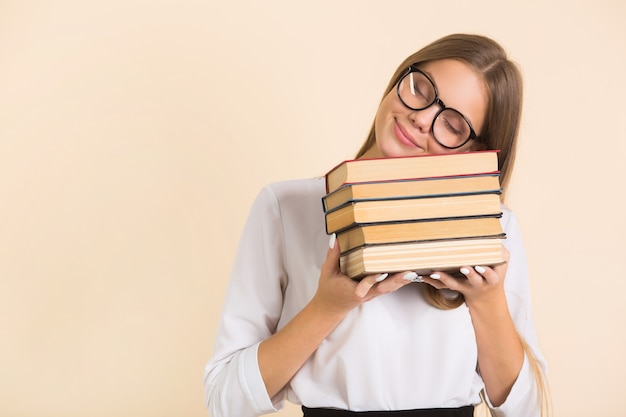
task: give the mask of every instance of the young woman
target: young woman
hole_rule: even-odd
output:
[[[236,256],[217,334],[214,353],[205,370],[205,393],[210,417],[249,417],[277,411],[286,400],[303,405],[304,416],[345,416],[364,411],[373,416],[472,416],[476,405],[482,401],[499,416],[538,416],[544,406],[544,361],[538,349],[532,317],[525,252],[514,215],[503,205],[502,227],[507,235],[503,249],[508,263],[491,268],[472,264],[462,267],[463,280],[441,272],[420,278],[412,271],[367,277],[357,282],[340,273],[338,262],[340,250],[333,236],[328,241],[320,200],[325,192],[324,178],[278,182],[265,187],[254,202]],[[522,90],[520,74],[499,45],[489,38],[472,35],[451,35],[438,40],[407,58],[398,68],[385,91],[369,135],[356,158],[388,157],[498,149],[502,185],[506,185],[511,172],[520,119]]]

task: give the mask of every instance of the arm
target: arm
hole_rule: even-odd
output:
[[[316,295],[287,325],[260,344],[258,354],[259,369],[262,375],[269,396],[274,397],[285,385],[330,333],[341,321],[349,311],[349,305],[344,309],[325,309],[320,296]],[[337,272],[333,265],[337,260],[339,256],[336,249],[330,249],[326,260],[322,268],[322,277],[329,277]],[[343,284],[352,285],[347,282]]]
[[[313,298],[287,325],[260,344],[258,358],[260,370],[270,397],[276,395],[288,382],[309,357],[313,354],[319,345],[353,308],[382,294],[394,291],[411,282],[402,278],[403,274],[397,274],[385,279],[385,275],[367,277],[357,283],[339,271],[339,262],[340,250],[333,237],[321,273],[317,291]]]
[[[205,368],[204,377],[205,399],[209,413],[213,417],[233,416],[250,417],[274,411],[278,405],[267,397],[262,379],[259,374],[256,359],[259,342],[271,335],[280,318],[283,300],[282,291],[286,275],[282,266],[284,248],[279,211],[271,189],[264,188],[255,199],[240,238],[231,271],[215,338],[213,353]]]
[[[518,226],[512,213],[505,212],[503,226],[507,236],[505,242],[507,263],[493,268],[474,268],[467,266],[467,280],[458,280],[441,272],[441,280],[424,279],[430,284],[438,288],[449,287],[464,294],[474,328],[478,352],[478,369],[485,384],[485,390],[488,403],[497,410],[497,415],[539,415],[534,377],[528,365],[528,358],[524,351],[520,337],[528,344],[533,355],[538,357],[541,367],[545,366],[538,348],[531,312],[529,281],[525,253]]]
[[[466,291],[466,301],[475,331],[478,354],[478,368],[485,385],[485,389],[488,397],[494,406],[499,406],[504,403],[522,367],[524,359],[524,351],[508,307],[503,284],[507,265],[503,264],[492,269],[479,267],[468,268],[467,283],[470,290]],[[505,259],[509,260],[508,251],[503,249],[506,253]]]
[[[296,278],[288,277],[285,268],[285,246],[281,208],[273,191],[266,188],[255,201],[242,235],[231,274],[218,328],[213,356],[206,366],[204,380],[207,406],[212,417],[229,416],[249,417],[276,411],[285,396],[280,391],[325,338],[352,308],[380,294],[394,290],[408,283],[400,275],[376,284],[375,277],[368,277],[357,283],[339,272],[338,262],[339,252],[338,245],[329,250],[320,275],[317,291],[310,301],[290,321],[277,331],[277,327],[284,308],[283,289],[288,285],[298,285]]]
[[[508,308],[504,287],[504,277],[506,273],[507,264],[503,264],[494,268],[466,266],[460,269],[468,279],[458,280],[449,275],[440,273],[441,278],[431,284],[440,288],[446,287],[460,292],[464,295],[470,314],[475,333],[478,355],[478,368],[485,385],[485,390],[493,405],[498,406],[504,403],[520,371],[524,358],[523,348]],[[507,260],[509,252],[503,248]],[[427,282],[431,283],[431,279],[427,278]]]

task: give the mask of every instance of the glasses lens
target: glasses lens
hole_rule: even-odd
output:
[[[414,110],[421,110],[431,105],[435,99],[435,89],[429,79],[419,72],[411,72],[402,78],[398,87],[398,92],[401,99],[405,105]]]
[[[433,124],[433,133],[436,139],[444,146],[452,148],[459,147],[465,143],[470,138],[470,126],[463,116],[457,111],[453,109],[445,109],[438,115]]]

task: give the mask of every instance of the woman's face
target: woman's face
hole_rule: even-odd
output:
[[[375,118],[376,144],[365,153],[365,158],[410,156],[422,154],[438,154],[467,151],[478,149],[476,140],[471,140],[460,148],[448,149],[440,145],[435,139],[432,131],[433,119],[441,108],[436,103],[425,109],[417,111],[409,109],[399,100],[395,86],[382,101]],[[466,117],[477,134],[481,133],[485,118],[488,100],[487,89],[482,79],[473,69],[463,62],[458,60],[447,59],[424,63],[418,67],[429,76],[438,90],[438,96],[446,106],[458,110]]]

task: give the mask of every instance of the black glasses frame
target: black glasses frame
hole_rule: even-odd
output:
[[[455,109],[447,106],[444,103],[438,96],[438,91],[434,83],[427,74],[412,64],[402,76],[397,83],[396,88],[397,95],[401,103],[410,110],[417,111],[425,110],[435,104],[439,105],[440,109],[435,116],[431,125],[431,130],[436,141],[443,147],[449,149],[457,149],[463,146],[471,139],[477,140],[478,136],[474,130],[470,122],[462,113]],[[468,138],[459,145],[452,147],[445,145],[438,140],[435,134],[434,126],[437,119],[444,110],[453,111],[457,113],[462,117],[469,127],[470,131],[469,132]],[[408,105],[402,98],[400,91],[400,85],[407,76],[414,72],[420,73],[428,80],[432,87],[434,92],[434,98],[430,103],[423,107],[419,108],[415,108]]]

